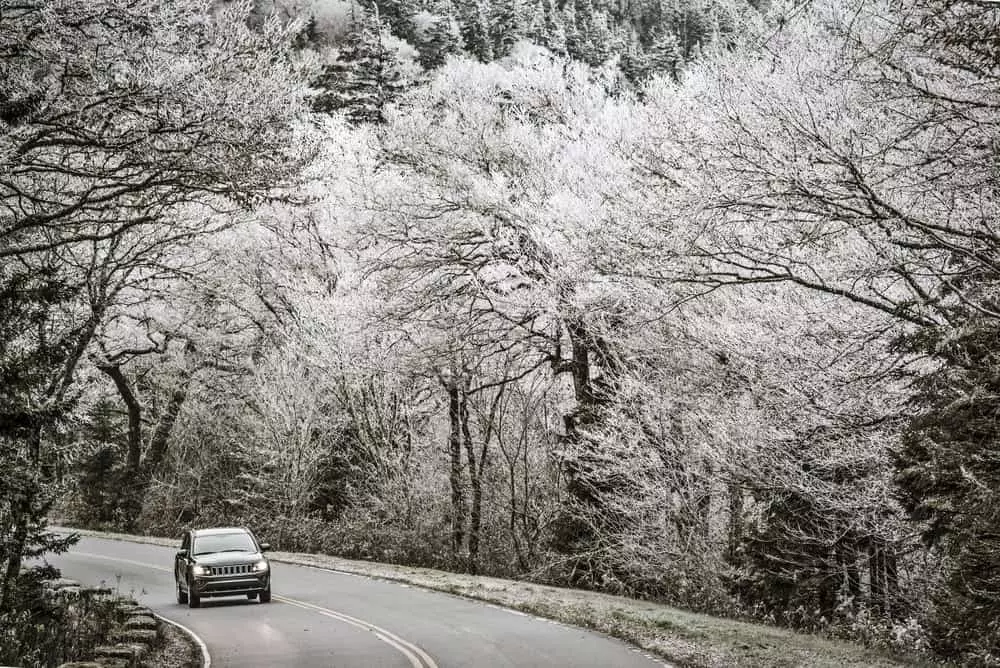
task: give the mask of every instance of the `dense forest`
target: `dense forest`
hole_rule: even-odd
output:
[[[284,2],[0,0],[0,627],[14,643],[25,558],[65,546],[41,529],[48,514],[91,527],[171,535],[190,525],[247,524],[277,547],[590,588],[945,657],[970,665],[1000,665],[1000,5],[982,0],[822,0],[744,4],[736,0],[404,0]]]

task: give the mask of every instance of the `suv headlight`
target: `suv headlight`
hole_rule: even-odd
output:
[[[192,573],[197,576],[206,576],[211,574],[211,569],[207,566],[199,565],[197,564],[192,567]]]
[[[253,572],[263,572],[268,570],[269,566],[268,561],[263,559],[253,564]]]

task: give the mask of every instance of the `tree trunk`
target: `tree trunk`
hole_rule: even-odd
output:
[[[729,510],[726,559],[731,564],[736,564],[739,560],[739,550],[742,540],[744,498],[742,488],[739,483],[733,482],[728,484],[729,498]]]
[[[711,508],[712,496],[712,482],[713,470],[710,463],[705,463],[705,479],[699,486],[700,495],[697,500],[697,511],[696,526],[698,535],[703,541],[707,541],[710,531]]]
[[[459,386],[453,382],[447,386],[449,398],[449,411],[450,433],[449,437],[451,498],[452,506],[452,553],[456,563],[460,561],[461,552],[464,542],[464,530],[466,519],[466,511],[462,464],[461,401]]]
[[[898,569],[896,556],[892,545],[878,539],[873,539],[869,546],[869,559],[870,599],[872,608],[880,614],[890,618],[894,617],[897,612],[895,603],[898,591]]]
[[[150,441],[142,466],[144,477],[151,478],[156,472],[166,454],[171,432],[182,407],[187,396],[187,384],[190,374],[184,374],[182,378],[182,384],[173,391],[165,411],[158,424]]]
[[[899,579],[897,558],[894,545],[890,544],[886,544],[884,550],[885,575],[884,600],[884,608],[888,617],[894,620],[900,614],[899,605]]]
[[[31,506],[33,502],[33,495],[30,491],[26,491],[22,499],[13,506],[14,529],[9,544],[9,553],[4,575],[2,596],[0,594],[0,610],[7,610],[11,609],[14,588],[20,572],[22,557],[27,540],[28,532],[28,519],[31,513]]]
[[[134,474],[139,471],[141,460],[141,407],[126,378],[120,366],[116,364],[105,364],[97,368],[111,378],[127,408],[128,423],[126,469]]]
[[[478,559],[480,539],[482,491],[482,462],[477,467],[477,458],[469,427],[468,395],[464,388],[461,392],[460,405],[460,421],[463,441],[465,445],[471,489],[471,511],[469,519],[469,525],[468,546],[469,554],[468,567],[471,574],[478,574]]]
[[[870,542],[868,549],[868,559],[870,590],[870,601],[872,609],[880,612],[882,611],[885,598],[885,588],[884,565],[882,556],[883,552],[877,540],[875,539]]]
[[[61,375],[49,389],[47,393],[54,401],[61,402],[72,384],[76,369],[85,352],[92,341],[99,325],[103,318],[105,310],[104,305],[98,305],[93,308],[91,315],[84,324],[77,332],[74,343],[69,352],[64,362]]]
[[[586,328],[582,321],[578,320],[568,325],[567,330],[570,338],[572,354],[572,374],[575,397],[583,413],[589,413],[595,401],[590,375],[590,348],[587,341]]]
[[[843,565],[844,575],[846,581],[848,593],[851,596],[852,604],[856,605],[861,596],[861,570],[858,563],[859,559],[858,548],[852,544],[845,544],[840,549],[840,559]]]
[[[35,487],[29,483],[24,490],[23,496],[12,506],[14,530],[7,548],[9,552],[3,580],[3,590],[0,594],[0,610],[9,610],[12,603],[11,598],[14,593],[14,588],[19,576],[23,557],[27,543],[32,512],[32,508],[35,502]],[[35,424],[28,435],[29,443],[29,451],[28,464],[31,471],[37,471],[39,466],[41,445],[41,427]]]

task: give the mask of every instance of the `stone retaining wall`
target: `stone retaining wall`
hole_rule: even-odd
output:
[[[90,597],[111,601],[114,606],[114,624],[104,643],[94,648],[86,660],[61,664],[60,668],[145,668],[150,665],[146,662],[152,651],[161,641],[159,622],[150,610],[129,599],[116,596],[110,588],[81,586],[79,582],[63,578],[43,582],[48,594],[71,605],[74,600]]]

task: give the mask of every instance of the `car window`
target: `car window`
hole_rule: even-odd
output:
[[[258,552],[257,547],[249,535],[245,531],[220,534],[212,534],[194,537],[192,554],[197,555],[231,551],[238,552]]]

